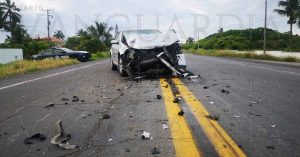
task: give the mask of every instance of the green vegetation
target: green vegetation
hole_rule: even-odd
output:
[[[112,34],[111,36],[110,32],[112,29],[112,27],[108,27],[107,24],[103,23],[95,22],[95,26],[93,25],[89,26],[86,31],[82,29],[78,31],[77,36],[71,37],[67,39],[65,47],[75,50],[82,50],[87,51],[91,53],[96,53],[99,51],[106,51],[110,48],[111,44],[110,41],[112,38]]]
[[[240,50],[246,51],[253,50],[263,50],[263,36],[264,28],[258,28],[256,29],[235,30],[231,30],[221,33],[223,32],[216,33],[209,36],[204,39],[194,42],[183,45],[183,48],[188,49],[198,49],[198,47],[204,49],[217,49]],[[281,33],[277,31],[271,29],[267,29],[267,50],[280,50],[285,51],[289,50],[289,34],[285,33]],[[294,35],[292,37],[293,51],[300,51],[300,36]]]
[[[27,32],[27,31],[21,23],[21,9],[18,8],[15,3],[10,0],[5,0],[4,2],[0,2],[0,30],[3,31],[10,32],[10,35],[6,37],[5,43],[0,44],[0,48],[19,48],[23,49],[24,57],[26,59],[30,59],[32,55],[36,54],[43,50],[56,46],[62,46],[61,43],[54,42],[47,39],[32,39]],[[77,36],[71,37],[66,40],[66,44],[65,46],[73,50],[87,51],[91,53],[95,53],[103,51],[107,51],[110,46],[110,41],[112,37],[109,31],[112,31],[112,27],[108,27],[107,24],[99,22],[95,22],[95,25],[91,25],[85,30],[79,30]],[[58,30],[53,34],[53,37],[60,39],[66,38],[62,31]]]
[[[108,51],[102,51],[104,52],[99,52],[92,54],[92,56],[90,60],[94,61],[97,60],[108,58],[110,57],[110,52]]]
[[[64,40],[65,36],[62,31],[58,30],[59,31],[54,32],[53,37]]]
[[[32,61],[26,60],[22,61],[18,61],[7,64],[1,65],[0,68],[0,78],[2,78],[15,75],[25,74],[25,73],[37,71],[42,70],[59,67],[67,65],[70,65],[80,63],[76,60],[70,59],[44,59],[46,60]]]
[[[282,57],[277,57],[269,55],[258,55],[253,52],[249,51],[243,52],[244,53],[239,52],[235,52],[230,50],[207,50],[201,49],[197,50],[193,49],[186,49],[185,52],[188,53],[199,55],[211,56],[220,57],[227,57],[238,58],[247,59],[266,60],[273,61],[292,62],[296,62],[300,63],[300,59],[299,58],[291,57],[286,57],[280,58]]]
[[[198,48],[207,49],[212,49],[225,50],[223,49],[232,50],[241,50],[245,51],[256,50],[263,50],[264,28],[249,29],[241,30],[230,30],[225,33],[222,27],[218,33],[213,34],[205,38],[205,39],[194,42],[193,38],[189,37],[187,40],[187,44],[183,45],[183,48],[188,49],[200,49]],[[271,29],[267,29],[267,44],[266,46],[267,50],[300,51],[300,37],[297,35],[293,35],[293,25],[297,23],[300,28],[300,4],[299,0],[286,0],[282,1],[279,1],[278,6],[281,8],[273,10],[281,15],[288,17],[288,21],[287,22],[290,26],[290,31],[285,33],[281,33],[277,31]]]
[[[23,48],[24,58],[29,59],[30,59],[32,55],[36,54],[41,51],[49,48],[55,46],[55,43],[43,40],[30,40],[22,44],[16,44],[6,43],[0,44],[0,48]]]
[[[21,19],[22,17],[20,12],[21,10],[16,6],[15,2],[11,2],[11,0],[4,0],[6,1],[0,3],[0,29],[5,31],[10,32],[10,35],[6,37],[5,43],[0,44],[0,48],[19,48],[23,49],[24,57],[24,58],[29,59],[30,59],[31,55],[38,53],[39,51],[47,49],[51,47],[55,46],[55,43],[49,41],[41,40],[32,40],[24,27],[21,23]]]

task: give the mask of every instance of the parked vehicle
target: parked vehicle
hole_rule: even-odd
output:
[[[184,69],[185,71],[186,65],[185,58],[181,51],[181,47],[177,36],[175,31],[172,31],[165,35],[161,31],[157,30],[147,29],[142,30],[127,30],[121,31],[116,35],[116,39],[111,41],[112,45],[110,52],[111,54],[111,66],[112,70],[118,70],[121,76],[129,75],[130,76],[140,75],[144,73],[155,73],[164,74],[172,72],[178,72],[179,69]]]
[[[70,49],[66,48],[50,48],[52,49],[48,49],[36,55],[32,55],[32,59],[34,60],[38,60],[48,58],[55,58],[53,59],[60,58],[71,58],[79,60],[81,62],[83,62],[88,61],[91,56],[90,53],[89,53],[85,51],[74,51]]]

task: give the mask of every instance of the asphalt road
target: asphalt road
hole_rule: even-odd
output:
[[[189,80],[182,79],[183,84],[174,82],[184,100],[180,104],[185,113],[183,117],[177,115],[177,105],[173,105],[170,87],[164,79],[144,80],[137,82],[122,78],[115,71],[111,71],[109,61],[103,61],[91,62],[4,79],[0,81],[0,156],[132,156],[184,156],[184,153],[190,153],[190,156],[218,156],[230,146],[229,150],[240,149],[241,153],[237,153],[236,157],[242,154],[253,157],[300,156],[300,96],[300,66],[227,59],[187,55],[188,69],[194,73],[200,74],[202,78]],[[49,142],[54,134],[55,122],[61,119],[66,133],[71,134],[70,144],[79,145],[75,150],[65,150]],[[46,136],[46,141],[33,140],[33,144],[24,144],[24,139],[40,132]],[[211,120],[198,113],[202,113],[198,106],[203,106],[212,115],[219,115],[219,120]],[[224,148],[220,148],[217,144],[222,144],[222,139],[217,138],[212,133],[216,131],[225,139]],[[141,136],[144,131],[150,132],[151,139],[142,140]],[[75,102],[71,101],[73,96],[78,96],[80,100]],[[154,146],[158,149],[159,154],[152,154]],[[103,119],[103,115],[110,115],[111,119]],[[216,129],[209,126],[219,126],[223,129]],[[44,107],[52,102],[55,106]],[[161,95],[163,99],[156,99],[157,95]],[[228,94],[221,92],[223,88]],[[170,127],[164,130],[163,126]],[[61,99],[66,97],[69,101]]]

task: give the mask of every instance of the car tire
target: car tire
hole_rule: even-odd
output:
[[[88,59],[87,57],[79,56],[78,55],[77,60],[81,62],[85,62],[89,60]]]
[[[121,77],[125,77],[126,75],[126,73],[124,69],[123,70],[122,59],[120,55],[119,54],[118,61],[118,67],[119,75],[120,73]]]
[[[112,57],[111,60],[111,68],[114,72],[115,71],[118,69],[117,65],[114,64],[112,60]]]

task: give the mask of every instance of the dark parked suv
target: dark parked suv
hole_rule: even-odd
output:
[[[76,59],[82,62],[88,61],[91,56],[90,53],[89,53],[85,51],[74,51],[67,48],[52,48],[47,50],[46,50],[36,55],[32,55],[32,59],[34,60],[38,60],[48,58],[55,58],[53,59],[60,58],[71,58]]]

